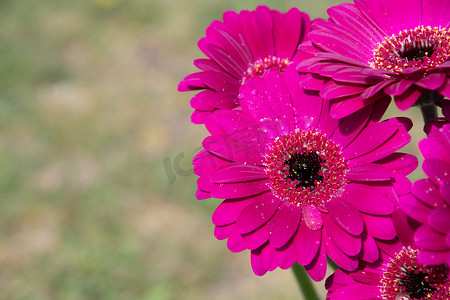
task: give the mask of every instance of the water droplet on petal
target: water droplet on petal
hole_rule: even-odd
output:
[[[256,96],[258,93],[259,92],[255,89],[254,88],[251,92],[252,95]]]
[[[321,214],[317,208],[315,206],[311,205],[306,205],[302,207],[302,215],[308,228],[312,230],[319,230],[322,226],[322,221]]]
[[[239,93],[237,96],[237,97],[239,100],[243,99],[244,96],[243,93]]]

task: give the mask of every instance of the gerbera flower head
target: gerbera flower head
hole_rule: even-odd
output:
[[[450,98],[450,2],[446,0],[400,0],[396,1],[376,0],[355,0],[355,4],[345,3],[328,9],[329,21],[319,20],[313,23],[309,40],[299,47],[313,57],[299,63],[298,70],[309,74],[303,84],[304,88],[311,90],[320,90],[321,95],[327,99],[332,99],[331,114],[337,118],[343,117],[387,96],[393,96],[399,109],[405,110],[414,105],[425,90],[430,101],[436,101],[444,97]]]
[[[367,263],[363,262],[357,270],[350,272],[340,269],[336,270],[331,276],[327,278],[325,286],[328,290],[327,299],[332,300],[345,300],[349,299],[356,300],[378,299],[387,300],[445,300],[450,298],[450,283],[448,279],[449,270],[447,265],[424,265],[418,261],[419,250],[410,245],[406,245],[397,239],[389,242],[377,242],[380,249],[380,260],[375,263]]]
[[[254,272],[259,276],[278,267],[289,268],[296,262],[304,266],[314,280],[322,280],[325,276],[327,255],[339,265],[349,271],[358,268],[358,259],[374,262],[379,257],[375,239],[388,240],[395,238],[396,234],[390,216],[397,200],[395,195],[410,192],[410,182],[404,177],[418,166],[415,156],[395,152],[409,142],[410,120],[401,118],[379,121],[389,102],[372,105],[349,117],[339,120],[329,117],[329,102],[319,97],[317,93],[305,93],[300,87],[301,76],[295,71],[295,66],[290,64],[282,75],[277,69],[268,70],[262,77],[252,77],[240,88],[241,108],[232,110],[223,109],[215,112],[205,125],[212,134],[203,141],[204,149],[194,159],[194,172],[199,175],[197,197],[201,199],[212,197],[225,199],[214,212],[212,220],[215,225],[215,234],[218,239],[228,239],[227,244],[231,251],[251,250],[251,261]]]
[[[198,43],[200,50],[208,57],[204,59],[196,59],[193,64],[202,71],[190,74],[181,81],[178,87],[179,91],[201,91],[191,99],[191,105],[195,110],[191,117],[192,122],[198,124],[205,123],[206,118],[217,109],[226,108],[230,109],[239,106],[238,92],[241,85],[252,77],[262,75],[271,68],[275,68],[283,72],[290,63],[299,61],[298,46],[306,37],[310,30],[310,19],[308,15],[294,8],[285,13],[270,9],[266,6],[258,6],[254,12],[245,10],[238,13],[229,10],[223,14],[223,22],[215,21],[207,28],[206,35]]]
[[[419,262],[430,265],[435,264],[445,264],[450,265],[450,186],[450,124],[448,123],[440,127],[432,127],[429,137],[419,142],[419,147],[424,158],[422,169],[429,178],[416,181],[413,185],[412,193],[400,196],[400,208],[409,216],[421,224],[414,234],[415,243],[420,250],[418,257]]]

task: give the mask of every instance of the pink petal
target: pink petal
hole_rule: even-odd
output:
[[[450,204],[450,183],[446,183],[442,185],[441,185],[440,189],[440,193],[443,198],[446,202],[448,204]]]
[[[390,216],[386,217],[387,216],[377,216],[362,214],[364,219],[368,234],[375,238],[383,240],[393,240],[396,236],[396,231],[393,224],[392,220]]]
[[[280,126],[284,126],[288,129],[293,117],[293,112],[289,94],[287,89],[283,82],[281,73],[278,70],[272,69],[265,73],[264,78],[256,77],[252,77],[240,90],[243,96],[241,100],[241,104],[243,111],[247,114],[256,122],[260,122],[277,121]],[[288,132],[280,132],[280,134],[285,134]]]
[[[364,268],[365,269],[355,271],[351,273],[351,276],[355,281],[369,285],[375,286],[379,285],[379,284],[382,279],[383,275],[383,271],[369,268]]]
[[[275,43],[277,50],[277,55],[282,58],[291,58],[297,49],[299,43],[309,31],[310,21],[309,16],[301,12],[296,8],[291,8],[288,12],[284,14],[283,18],[279,27],[275,27],[276,29],[274,35],[275,39]]]
[[[351,143],[354,139],[361,131],[366,125],[371,114],[374,109],[373,105],[369,105],[364,108],[352,114],[351,116],[341,119],[339,126],[333,133],[331,137],[336,142],[344,149],[349,143]]]
[[[212,197],[210,193],[206,191],[201,191],[203,190],[198,189],[195,194],[195,195],[198,200],[202,200],[207,199]]]
[[[274,53],[273,24],[270,9],[266,6],[258,6],[256,11],[250,12],[246,17],[242,11],[241,14],[241,25],[244,31],[244,37],[252,53],[255,60],[259,58],[264,58]]]
[[[345,255],[350,256],[355,256],[359,254],[361,249],[361,240],[360,236],[354,236],[349,234],[342,229],[326,214],[323,215],[324,226],[329,236],[333,242]]]
[[[392,81],[388,80],[384,80],[386,81],[382,81],[376,84],[371,86],[364,91],[365,92],[361,94],[361,97],[364,99],[368,99],[374,96],[379,92],[392,83]]]
[[[365,233],[363,234],[362,243],[362,248],[360,253],[359,256],[363,261],[371,263],[376,261],[379,257],[379,252],[378,247],[373,237]]]
[[[254,273],[258,276],[263,276],[267,271],[268,270],[264,267],[263,260],[262,249],[264,248],[263,246],[259,248],[251,251],[251,265]]]
[[[429,158],[424,161],[422,165],[422,168],[426,175],[428,175],[430,179],[436,183],[437,184],[441,184],[444,182],[450,181],[450,163],[448,163],[442,160],[438,159]]]
[[[429,0],[425,2],[422,1],[422,5],[421,20],[423,26],[439,27],[440,25],[443,28],[448,26],[450,22],[448,18],[450,14],[450,3],[445,0]]]
[[[421,250],[417,256],[418,262],[427,265],[435,265],[448,263],[449,257],[448,251],[433,251]]]
[[[447,78],[446,82],[445,82],[441,88],[437,90],[440,94],[446,96],[444,97],[450,98],[450,78]]]
[[[370,58],[367,53],[364,52],[364,50],[357,46],[353,48],[348,45],[353,45],[357,43],[357,41],[349,35],[344,33],[342,29],[338,28],[336,24],[331,24],[331,23],[327,25],[335,27],[330,30],[312,30],[308,37],[315,45],[319,47],[323,50],[327,52],[336,53],[350,58],[361,62],[366,61]]]
[[[305,74],[300,84],[300,88],[307,90],[314,91],[320,91],[323,87],[325,84],[326,79],[323,77],[319,75],[314,73],[309,73],[311,74]]]
[[[331,116],[335,118],[340,119],[349,115],[361,109],[366,106],[370,105],[372,103],[377,100],[376,98],[362,99],[360,95],[355,96],[351,96],[337,99],[337,100],[333,99],[331,102],[331,107],[330,112]]]
[[[431,208],[425,205],[420,201],[410,194],[406,194],[408,195],[404,195],[399,198],[399,207],[410,217],[422,223],[426,222],[427,215],[431,212]]]
[[[250,202],[246,199],[242,200],[242,199],[234,199],[230,200],[225,200],[217,207],[212,216],[212,221],[214,225],[219,226],[227,225],[235,222],[240,214],[244,208],[248,206]]]
[[[432,73],[425,77],[415,83],[416,85],[429,90],[434,90],[440,88],[445,82],[447,77],[447,73]]]
[[[440,139],[428,138],[429,139],[424,139],[420,141],[419,141],[418,145],[421,152],[424,158],[427,159],[431,158],[444,160],[449,161],[450,161],[448,150],[446,146]]]
[[[232,231],[227,241],[227,246],[230,251],[234,253],[240,252],[247,249],[246,244],[244,239],[238,232],[236,226],[235,226]]]
[[[322,102],[323,102],[317,94],[312,92],[308,93],[303,90],[299,85],[301,78],[296,71],[292,67],[288,67],[285,72],[284,78],[287,86],[289,90],[290,95],[292,99],[294,118],[295,122],[297,122],[299,128],[307,129],[310,128],[316,128],[322,108]],[[306,76],[302,76],[303,79]]]
[[[412,192],[422,203],[427,205],[430,207],[435,207],[439,205],[443,205],[439,188],[429,179],[422,179],[415,182],[414,183],[412,188]],[[426,209],[427,212],[430,209]]]
[[[362,165],[368,163],[377,161],[387,157],[393,153],[409,143],[411,139],[410,135],[404,130],[403,125],[399,125],[400,127],[398,131],[388,140],[380,146],[372,151],[369,152],[363,155],[353,159],[348,162],[348,167],[354,167]]]
[[[293,247],[293,242],[292,240],[284,246],[276,249],[278,255],[277,256],[277,262],[280,268],[285,270],[288,269],[293,266],[296,262],[297,253],[296,253],[294,245]]]
[[[214,235],[218,240],[222,240],[228,238],[233,230],[235,226],[235,224],[229,224],[231,225],[220,226],[216,226],[214,230]]]
[[[211,154],[209,158],[204,159],[203,165],[208,163],[215,169],[219,166],[215,164],[218,157],[222,158],[228,161],[232,161],[251,164],[262,165],[263,163],[263,158],[262,154],[254,149],[249,148],[244,145],[239,143],[232,139],[226,136],[209,136],[203,140],[202,146]],[[221,165],[225,164],[222,161]]]
[[[333,99],[343,97],[358,95],[362,94],[367,88],[368,87],[348,84],[339,84],[333,81],[329,81],[321,90],[320,95],[325,99]]]
[[[416,82],[412,80],[402,79],[401,80],[388,86],[384,88],[384,92],[392,96],[397,96],[403,94]]]
[[[239,198],[246,197],[258,194],[269,190],[268,184],[268,180],[256,180],[256,181],[233,183],[229,183],[216,185],[215,189],[211,191],[211,195],[216,198],[225,199],[230,198],[234,199],[235,198]]]
[[[383,193],[381,189],[360,184],[352,183],[354,184],[347,184],[344,192],[342,196],[343,200],[348,202],[354,207],[360,211],[371,214],[388,215],[392,213],[394,209],[394,206],[390,199]]]
[[[355,283],[351,276],[350,276],[341,269],[337,269],[334,273],[327,278],[325,284],[325,288],[329,291],[334,291],[345,285],[350,285]]]
[[[384,77],[377,77],[373,78],[373,76],[369,76],[361,71],[365,69],[363,68],[359,68],[356,67],[352,68],[346,68],[333,74],[332,79],[339,82],[346,82],[352,84],[359,84],[363,85],[372,84],[376,84],[380,82],[383,78]]]
[[[360,156],[369,152],[375,149],[381,145],[397,132],[398,128],[398,123],[395,119],[391,119],[380,123],[374,123],[363,130],[349,146],[343,150],[342,154],[348,159],[354,158]]]
[[[230,75],[237,79],[241,79],[243,72],[241,65],[243,63],[239,64],[236,58],[231,55],[227,50],[212,44],[207,44],[205,45],[199,46],[206,55],[212,59],[226,72]],[[200,40],[199,44],[204,41]]]
[[[262,167],[247,164],[232,163],[219,167],[211,176],[211,181],[218,184],[227,183],[233,183],[250,181],[255,180],[264,179],[268,177]]]
[[[380,0],[376,1],[364,0],[356,0],[355,4],[363,13],[365,15],[381,28],[380,29],[388,36],[398,33],[406,28],[415,28],[419,23],[420,25],[421,10],[420,0],[411,0],[406,2],[399,0]],[[408,14],[403,13],[408,10]]]
[[[211,115],[211,111],[202,111],[196,110],[192,113],[191,118],[191,122],[194,124],[204,124],[207,120],[210,115]]]
[[[236,98],[236,92],[234,91],[232,92],[214,92],[214,95],[208,99],[210,105],[216,108],[228,109],[232,109],[238,106],[238,101]]]
[[[359,211],[352,206],[348,203],[340,200],[339,198],[334,198],[326,203],[325,205],[328,210],[330,216],[336,224],[349,233],[353,235],[360,235],[364,228],[364,223]]]
[[[417,246],[428,250],[439,251],[448,250],[449,248],[445,240],[445,236],[433,230],[427,226],[420,226],[416,231],[414,235],[414,239]]]
[[[248,233],[256,229],[267,222],[275,213],[277,209],[280,204],[280,200],[271,193],[264,193],[264,194],[256,196],[251,204],[244,209],[238,218],[237,225],[241,234]]]
[[[354,300],[358,299],[373,300],[379,299],[380,289],[378,286],[374,286],[365,284],[358,283],[354,283],[354,284],[342,286],[342,287],[332,293],[330,300]]]
[[[447,234],[447,232],[450,232],[450,208],[448,207],[441,207],[443,208],[438,208],[432,211],[428,216],[428,225],[433,229],[443,234]]]
[[[268,241],[270,237],[271,223],[272,222],[266,222],[265,224],[251,232],[242,235],[245,240],[248,249],[253,250],[257,249],[258,248]]]
[[[213,95],[217,93],[211,90],[205,90],[201,92],[200,92],[193,97],[191,98],[190,103],[191,107],[198,110],[208,111],[212,111],[215,109],[209,103],[209,98],[214,96]]]
[[[297,233],[295,234],[293,242],[296,250],[297,254],[296,253],[298,263],[302,265],[306,265],[310,264],[318,252],[320,246],[321,240],[321,230],[313,230],[309,229],[304,220],[302,219]]]
[[[301,216],[301,209],[294,205],[282,205],[278,210],[273,218],[272,224],[272,228],[270,238],[270,244],[275,248],[279,248],[283,246],[291,239],[293,235],[297,230],[300,222]]]
[[[278,254],[274,248],[270,246],[270,244],[263,248],[263,258],[262,256],[264,268],[269,271],[273,271],[274,270],[278,267],[277,262],[277,256]]]
[[[329,235],[326,239],[326,251],[331,260],[345,270],[350,271],[354,271],[358,266],[358,260],[356,256],[350,256],[346,254],[335,244],[335,240],[333,240]],[[325,231],[324,229],[324,233],[325,235]]]
[[[323,280],[326,274],[327,264],[326,257],[327,259],[326,252],[325,240],[322,240],[321,245],[320,243],[320,248],[315,257],[310,264],[309,264],[305,266],[305,270],[311,278],[315,281],[319,281]]]
[[[405,176],[408,175],[416,169],[418,165],[418,160],[416,156],[409,154],[403,153],[394,153],[387,157],[376,162],[388,169],[392,170],[393,174],[397,174]]]
[[[405,214],[402,210],[396,209],[392,215],[392,219],[397,232],[397,235],[399,239],[405,247],[412,246],[410,247],[415,247],[414,243],[413,234],[414,236],[414,231],[420,223],[415,222]]]
[[[181,92],[191,91],[199,89],[203,89],[207,88],[207,87],[201,78],[201,74],[204,72],[196,72],[198,73],[193,73],[185,77],[178,85],[178,91]]]
[[[347,179],[355,181],[365,182],[374,181],[384,181],[391,180],[393,176],[392,170],[386,168],[381,165],[377,164],[368,164],[357,167],[351,168],[346,174]]]
[[[394,96],[394,99],[397,106],[400,110],[405,111],[415,104],[422,92],[422,88],[418,88],[412,87],[400,95]]]

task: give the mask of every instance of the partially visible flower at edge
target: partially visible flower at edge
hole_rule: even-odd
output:
[[[367,263],[363,262],[357,270],[350,272],[340,269],[336,270],[326,281],[325,286],[328,291],[327,300],[374,300],[378,299],[389,300],[405,300],[409,299],[420,300],[447,300],[450,296],[450,283],[448,279],[449,269],[446,264],[434,265],[421,264],[418,260],[421,253],[414,244],[412,237],[417,223],[407,217],[404,213],[397,209],[393,215],[396,230],[402,236],[391,241],[377,241],[380,250],[380,260],[374,263]]]
[[[445,263],[450,266],[450,157],[450,122],[440,127],[432,127],[429,137],[419,142],[419,147],[424,158],[422,169],[429,178],[419,180],[414,183],[410,194],[402,195],[399,200],[401,209],[410,217],[419,222],[421,225],[414,234],[415,243],[421,251],[418,257],[419,262],[426,264],[441,264]]]
[[[233,11],[228,11],[223,14],[223,22],[215,21],[206,29],[206,37],[201,38],[198,44],[199,48],[208,58],[195,60],[194,65],[202,71],[190,74],[181,81],[178,87],[179,91],[199,91],[190,101],[191,106],[195,109],[191,117],[192,123],[203,124],[209,115],[218,109],[225,108],[229,109],[239,106],[238,92],[241,85],[251,77],[263,75],[269,68],[276,68],[282,71],[290,64],[299,60],[297,49],[299,44],[304,41],[310,30],[310,19],[307,14],[294,7],[285,13],[270,9],[266,6],[259,6],[253,11],[242,10],[239,14]]]
[[[423,101],[436,101],[445,97],[450,98],[450,0],[403,0],[395,1],[373,0],[355,0],[355,4],[345,3],[328,9],[329,21],[317,20],[312,25],[312,30],[307,41],[300,46],[300,50],[314,57],[300,62],[296,70],[309,74],[301,85],[308,90],[318,90],[325,99],[331,99],[331,115],[337,118],[341,118],[357,111],[370,104],[383,98],[387,95],[393,96],[397,107],[402,110],[410,108],[424,94]]]
[[[204,149],[194,157],[194,173],[199,175],[197,195],[198,200],[211,197],[226,199],[217,208],[211,218],[215,226],[215,235],[219,240],[228,238],[227,247],[234,252],[251,249],[251,263],[255,274],[262,275],[279,267],[287,269],[297,262],[304,266],[309,275],[317,282],[325,277],[327,255],[340,266],[348,270],[357,269],[359,258],[372,263],[379,258],[375,239],[388,240],[395,238],[396,233],[390,216],[397,202],[397,194],[409,193],[411,184],[405,176],[416,168],[417,160],[414,156],[402,153],[393,153],[411,141],[407,132],[412,126],[409,119],[399,118],[378,122],[386,110],[388,102],[371,105],[353,116],[340,120],[329,117],[329,103],[314,93],[304,93],[299,85],[301,77],[291,64],[282,75],[277,69],[268,70],[263,77],[252,77],[242,87],[240,93],[242,109],[216,111],[206,124],[211,135],[203,141]]]

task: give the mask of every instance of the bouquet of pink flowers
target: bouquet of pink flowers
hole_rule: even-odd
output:
[[[307,280],[321,281],[325,278],[328,262],[337,269],[326,281],[327,299],[450,299],[449,265],[450,261],[450,93],[450,0],[354,0],[355,4],[345,3],[328,9],[329,20],[312,20],[295,7],[284,13],[260,5],[255,11],[225,12],[222,21],[213,21],[197,45],[206,56],[193,62],[200,71],[186,76],[179,84],[179,91],[196,91],[190,102],[194,110],[191,119],[193,123],[204,125],[210,134],[202,143],[203,149],[193,158],[194,170],[198,177],[196,197],[224,199],[212,215],[216,239],[226,239],[231,252],[250,250],[253,272],[260,276],[279,267],[283,269],[293,268],[307,299],[317,299]],[[418,144],[424,159],[422,168],[427,178],[412,183],[406,176],[417,168],[419,160],[413,155],[398,151],[411,141],[408,132],[414,123],[406,117],[382,119],[392,99],[402,112],[419,105],[428,137]]]

